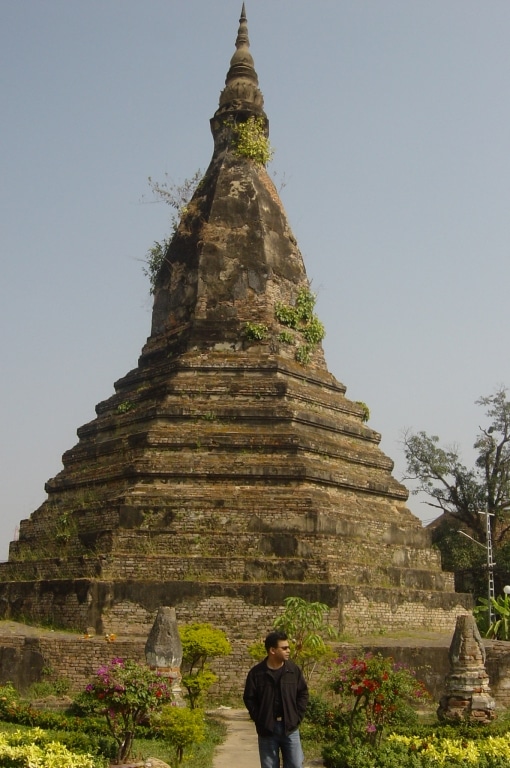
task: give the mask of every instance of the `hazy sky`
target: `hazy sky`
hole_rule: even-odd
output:
[[[247,0],[251,47],[270,123],[276,181],[318,298],[317,310],[326,327],[325,351],[330,371],[347,386],[349,398],[366,401],[371,410],[370,426],[382,433],[382,448],[395,462],[396,478],[405,470],[400,437],[404,428],[424,429],[461,445],[467,461],[483,414],[473,401],[510,380],[506,333],[509,325],[510,247],[510,2],[501,0]],[[241,0],[0,0],[1,128],[0,170],[1,484],[0,559],[5,559],[18,524],[45,500],[44,482],[61,470],[61,454],[76,443],[76,428],[94,418],[94,405],[113,393],[113,382],[133,368],[150,329],[151,302],[140,262],[149,246],[168,232],[169,208],[152,201],[146,178],[182,180],[208,165],[213,149],[209,125],[234,50]],[[409,505],[422,519],[431,520],[435,512],[413,497]]]

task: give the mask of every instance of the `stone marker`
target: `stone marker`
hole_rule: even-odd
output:
[[[478,628],[472,614],[462,614],[457,617],[455,630],[449,652],[451,669],[449,674],[446,678],[446,694],[441,698],[437,712],[439,719],[452,721],[469,720],[473,722],[486,723],[495,718],[495,702],[490,694],[489,679],[485,667],[486,654]]]
[[[182,660],[182,643],[179,635],[175,607],[161,606],[158,610],[156,618],[145,645],[145,655],[148,666],[157,671],[169,679],[174,699],[178,706],[184,706],[180,684],[181,678],[180,668]]]

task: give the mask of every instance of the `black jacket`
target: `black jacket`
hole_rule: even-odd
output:
[[[257,733],[262,736],[270,735],[274,729],[273,708],[275,684],[271,675],[267,670],[267,658],[251,669],[247,676],[243,698],[251,719],[255,722]],[[284,670],[280,680],[281,697],[283,706],[285,733],[288,734],[296,729],[302,720],[308,703],[308,690],[306,682],[299,667],[291,661],[285,661]]]

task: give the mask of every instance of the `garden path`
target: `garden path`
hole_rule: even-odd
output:
[[[221,707],[210,714],[224,718],[227,726],[227,735],[225,741],[216,749],[213,761],[213,768],[260,768],[256,733],[254,725],[245,710]],[[322,761],[309,761],[305,760],[304,768],[318,768],[322,765]]]

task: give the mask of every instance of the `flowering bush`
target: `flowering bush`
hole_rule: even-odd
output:
[[[150,714],[172,699],[171,689],[161,675],[134,661],[115,658],[98,670],[94,679],[85,689],[85,697],[89,700],[92,709],[106,718],[107,727],[118,745],[117,762],[122,763],[130,754],[136,727],[146,721]]]
[[[345,656],[337,659],[334,663],[334,676],[331,686],[332,690],[340,696],[341,707],[347,714],[349,737],[351,743],[356,740],[375,745],[379,745],[384,727],[395,723],[411,712],[410,703],[427,695],[422,683],[416,680],[414,673],[402,665],[394,663],[393,659],[384,657],[379,654],[375,655],[368,654],[361,658],[349,658]]]

